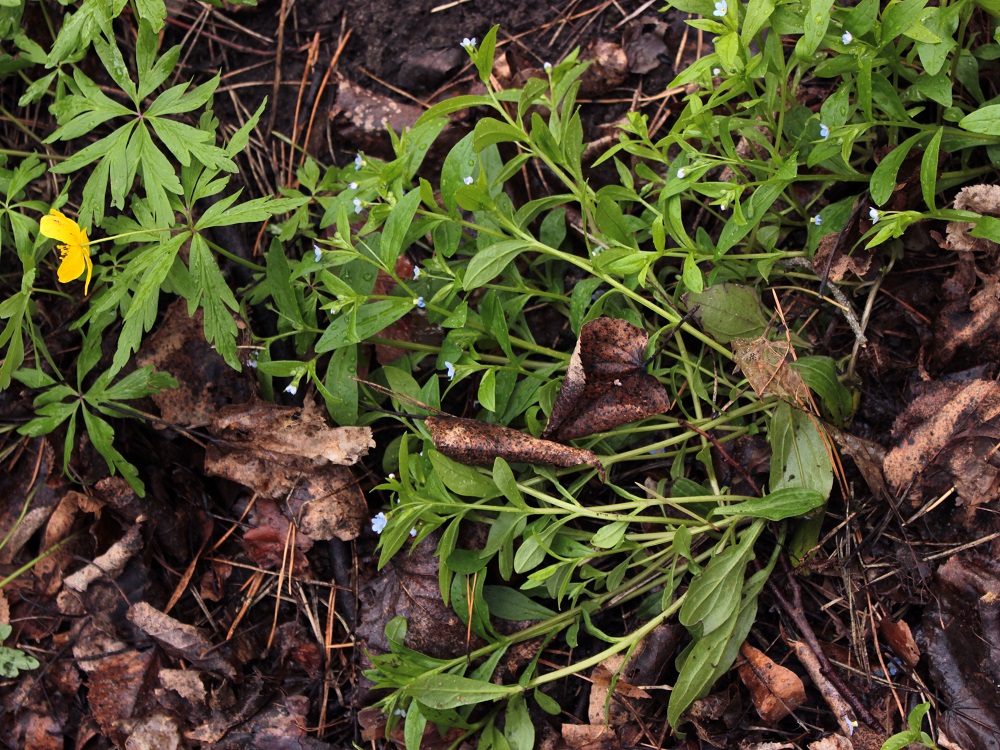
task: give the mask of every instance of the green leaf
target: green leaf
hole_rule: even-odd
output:
[[[499,25],[494,25],[485,36],[479,46],[474,55],[475,62],[479,75],[480,79],[484,84],[488,84],[492,71]]]
[[[11,679],[18,677],[20,670],[30,670],[37,669],[40,664],[37,659],[16,648],[0,646],[0,677]],[[9,625],[4,625],[0,631],[0,643],[10,634]]]
[[[432,465],[437,475],[447,488],[460,495],[484,499],[495,496],[499,493],[494,482],[473,468],[456,462],[435,450],[430,449],[429,454]]]
[[[411,190],[398,200],[385,222],[380,249],[381,258],[386,268],[395,268],[396,260],[405,249],[404,240],[420,202],[420,195],[418,190]]]
[[[335,349],[331,356],[324,382],[328,395],[326,402],[327,408],[334,421],[341,426],[357,424],[358,414],[358,385],[352,378],[357,377],[357,345],[347,345]]]
[[[517,590],[506,586],[486,585],[483,589],[483,594],[492,616],[511,621],[530,620],[543,620],[550,617],[554,617],[557,613],[539,603]]]
[[[723,657],[733,633],[739,613],[734,609],[722,626],[695,641],[689,651],[686,652],[686,658],[671,692],[668,707],[668,722],[672,727],[676,727],[682,713],[696,700],[706,694],[715,680],[715,671],[723,661]]]
[[[470,261],[463,280],[463,287],[466,291],[480,287],[500,274],[516,257],[529,248],[523,240],[505,240],[493,244],[478,251]]]
[[[891,195],[895,188],[899,169],[912,148],[925,134],[917,133],[899,145],[883,158],[872,174],[870,189],[872,200],[879,206],[884,205]]]
[[[971,132],[987,135],[1000,135],[1000,104],[995,104],[980,108],[960,120],[958,126]]]
[[[762,518],[773,521],[778,521],[804,514],[824,504],[825,500],[822,494],[814,490],[790,487],[770,493],[764,497],[750,499],[735,505],[714,508],[712,515]]]
[[[533,693],[533,697],[540,708],[546,713],[552,716],[558,716],[561,712],[561,708],[558,702],[546,693],[542,692],[540,688],[536,688]]]
[[[525,698],[523,693],[512,696],[509,700],[505,717],[504,735],[511,750],[535,750],[535,729],[528,712]]]
[[[323,333],[315,345],[315,352],[322,353],[335,350],[340,347],[358,343],[376,334],[415,308],[411,299],[399,297],[379,300],[358,306],[338,315]]]
[[[768,325],[768,319],[760,302],[756,291],[752,288],[731,283],[723,283],[706,288],[702,293],[689,293],[686,298],[689,309],[695,305],[700,306],[696,315],[705,331],[722,343],[728,343],[735,338],[756,338],[762,336]]]
[[[493,118],[483,118],[476,123],[473,142],[476,153],[483,151],[487,146],[505,142],[527,142],[528,138],[522,129]]]
[[[772,416],[768,437],[772,447],[772,454],[770,470],[770,484],[772,492],[788,487],[797,487],[815,490],[828,499],[833,483],[832,448],[816,417],[782,402]]]
[[[410,704],[405,717],[404,736],[405,746],[406,750],[420,750],[423,737],[427,722],[427,719],[421,711],[421,706],[419,700],[413,700]]]
[[[843,425],[849,419],[854,407],[851,391],[842,383],[837,375],[836,363],[831,357],[814,355],[812,356],[803,356],[790,363],[791,368],[798,371],[807,385],[817,394],[835,422]]]
[[[90,398],[105,401],[121,401],[141,398],[159,393],[164,389],[178,387],[177,381],[168,373],[155,371],[152,366],[144,366],[134,371],[107,389],[102,389],[102,393],[95,393],[93,389],[86,395]]]
[[[767,25],[769,25],[770,17],[775,8],[775,0],[749,0],[741,32],[741,41],[744,47],[748,47],[757,33]]]
[[[478,160],[473,146],[474,132],[470,132],[463,137],[449,152],[444,161],[441,172],[440,184],[441,200],[449,212],[455,212],[457,205],[455,193],[465,185],[464,180],[468,177],[475,177],[477,168]]]
[[[113,446],[114,431],[110,424],[87,409],[83,408],[83,416],[88,435],[93,445],[105,459],[112,474],[117,470],[128,483],[140,498],[145,496],[145,488],[143,483],[138,477],[138,470],[121,455]]]
[[[433,674],[417,678],[407,685],[404,691],[408,696],[416,698],[424,705],[437,709],[445,709],[503,699],[523,692],[520,686],[503,686],[449,674]]]
[[[621,208],[616,201],[605,193],[599,192],[594,218],[598,228],[604,235],[619,245],[638,251],[638,246],[634,235],[626,222]]]
[[[496,412],[496,368],[488,368],[481,379],[477,394],[477,397],[483,407],[490,412]]]
[[[241,367],[236,346],[238,328],[232,313],[239,310],[239,306],[217,263],[206,242],[199,234],[195,234],[191,243],[189,265],[192,278],[198,289],[202,307],[204,311],[204,329],[206,340],[215,347],[218,352],[233,369],[240,371]]]
[[[499,456],[495,458],[493,470],[493,478],[494,482],[507,499],[514,505],[518,507],[526,508],[526,506],[521,492],[517,485],[516,479],[509,465],[503,458]]]
[[[591,538],[591,544],[600,549],[612,549],[619,545],[624,538],[628,526],[628,522],[622,521],[618,521],[603,525]]]
[[[753,555],[753,545],[763,526],[758,522],[744,533],[739,544],[731,546],[711,558],[707,566],[691,582],[678,618],[683,625],[690,628],[700,623],[702,635],[707,635],[724,624],[734,612],[739,602],[746,564]]]

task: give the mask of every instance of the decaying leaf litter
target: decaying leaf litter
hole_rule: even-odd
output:
[[[131,435],[152,479],[145,499],[86,459],[73,467],[86,491],[62,476],[57,440],[12,440],[6,444],[0,528],[0,576],[61,541],[65,545],[0,591],[0,621],[43,667],[3,682],[2,737],[10,746],[61,747],[69,736],[86,745],[258,747],[329,747],[351,736],[363,687],[354,637],[374,653],[387,653],[386,627],[399,615],[408,618],[407,647],[443,659],[470,654],[482,644],[468,623],[482,616],[442,602],[434,553],[437,532],[376,573],[368,518],[389,504],[375,459],[388,443],[375,433],[328,426],[313,392],[298,406],[275,406],[259,396],[252,379],[234,374],[200,339],[200,321],[172,308],[159,321],[156,337],[173,328],[173,342],[154,337],[139,361],[176,373],[182,387],[154,398],[161,422]],[[779,615],[764,612],[738,663],[686,714],[690,746],[876,747],[918,698],[937,702],[941,746],[996,747],[1000,634],[995,409],[997,246],[955,221],[911,255],[899,275],[887,277],[865,329],[870,339],[860,359],[865,397],[852,427],[836,439],[849,458],[846,502],[830,504],[819,545],[804,551],[806,574],[783,570],[772,582]],[[672,396],[646,369],[646,332],[621,319],[603,318],[603,331],[585,323],[543,436],[564,443],[670,410]],[[685,629],[670,623],[654,630],[628,662],[606,658],[588,675],[591,694],[574,717],[531,715],[541,737],[573,747],[680,746],[666,726],[658,697],[676,673],[672,657],[685,644]],[[837,418],[802,402],[808,393],[780,331],[780,315],[806,303],[793,295],[747,308],[714,287],[699,296],[700,325],[731,346],[752,390],[785,399],[799,422]],[[459,463],[494,466],[494,458],[603,469],[599,455],[583,447],[562,444],[558,461],[540,460],[532,450],[555,450],[519,431],[531,448],[496,450],[512,433],[459,416],[426,420],[437,449]],[[630,26],[625,51],[606,40],[592,94],[647,69],[672,39],[680,56],[694,54],[679,32],[651,23]],[[373,152],[386,146],[379,123],[419,115],[345,78],[334,116],[355,129],[350,146]],[[814,261],[817,273],[836,281],[871,278],[881,259],[844,251],[872,226],[861,203],[848,229],[825,238]],[[406,738],[380,711],[361,712],[362,739],[404,745]],[[501,667],[507,684],[547,645],[539,638],[516,642]],[[919,170],[904,162],[889,206],[902,211],[919,197]],[[993,185],[960,192],[954,206],[997,216]],[[383,355],[421,323],[416,315],[381,335]],[[486,529],[473,527],[460,541],[469,555],[489,544]],[[422,747],[448,746],[461,732],[441,738],[429,727]],[[558,693],[564,708],[586,692],[566,685]],[[851,347],[834,334],[820,344],[838,354]],[[451,588],[456,605],[471,599],[457,583]],[[580,489],[594,498],[602,490],[591,482]],[[634,419],[604,416],[624,408]],[[852,701],[872,715],[863,722]]]

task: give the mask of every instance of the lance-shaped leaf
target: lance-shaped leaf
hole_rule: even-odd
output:
[[[562,441],[574,439],[666,412],[670,407],[670,398],[661,384],[645,371],[644,356],[649,334],[624,320],[602,317],[588,322],[583,326],[565,378],[542,437]]]
[[[446,416],[427,416],[425,421],[437,450],[444,455],[462,464],[482,466],[492,466],[498,456],[509,462],[521,462],[568,467],[587,465],[597,469],[603,482],[606,478],[604,469],[597,455],[590,451],[536,438],[521,432],[502,426],[469,419]]]

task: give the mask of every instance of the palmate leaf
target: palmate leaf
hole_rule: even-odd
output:
[[[241,369],[236,344],[237,326],[232,314],[238,310],[239,306],[204,238],[197,234],[192,239],[189,264],[192,279],[197,290],[197,302],[204,310],[204,330],[207,341],[213,345],[231,367],[237,370]],[[192,300],[189,296],[189,312],[192,311]]]

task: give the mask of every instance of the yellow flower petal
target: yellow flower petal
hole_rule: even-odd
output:
[[[61,253],[62,259],[57,271],[57,275],[60,282],[65,283],[72,281],[78,278],[84,273],[89,257],[89,252],[78,246],[61,245],[59,248]]]
[[[40,222],[40,231],[42,235],[63,243],[57,246],[60,252],[61,261],[57,271],[58,280],[64,283],[77,279],[86,271],[85,296],[88,292],[93,268],[87,232],[74,221],[55,209],[50,209],[49,215],[43,216]]]
[[[83,245],[89,242],[86,231],[81,229],[77,223],[57,210],[51,209],[49,215],[41,217],[40,230],[43,235],[47,237],[69,245]]]

